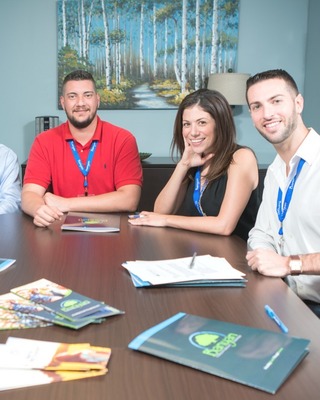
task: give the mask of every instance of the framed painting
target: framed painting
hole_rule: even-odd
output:
[[[85,69],[92,73],[96,81],[101,100],[100,109],[168,109],[176,108],[188,93],[206,86],[207,80],[210,73],[231,71],[235,69],[238,43],[239,5],[240,0],[141,0],[58,0],[58,86],[59,93],[64,76],[75,69]]]

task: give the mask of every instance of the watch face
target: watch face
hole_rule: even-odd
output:
[[[289,265],[291,272],[292,275],[296,275],[301,273],[302,267],[302,262],[299,257],[298,259],[290,259]]]

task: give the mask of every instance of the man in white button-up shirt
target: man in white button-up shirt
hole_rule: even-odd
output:
[[[303,110],[303,99],[294,80],[285,70],[272,70],[260,73],[250,78],[247,83],[247,99],[252,119],[256,128],[265,139],[272,143],[278,153],[275,159],[268,169],[266,176],[262,202],[258,214],[255,226],[249,234],[247,260],[250,267],[264,275],[278,277],[285,277],[290,286],[315,312],[320,311],[320,236],[320,136],[312,129],[308,129],[303,122],[301,114]]]
[[[0,144],[0,214],[11,213],[16,211],[19,209],[21,201],[21,188],[19,174],[19,166],[18,159],[15,153],[10,149],[4,145]]]

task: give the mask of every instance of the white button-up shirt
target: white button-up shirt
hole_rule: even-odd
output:
[[[285,256],[299,254],[306,254],[320,252],[320,136],[311,128],[309,133],[295,154],[290,161],[290,171],[287,177],[286,172],[286,165],[278,154],[268,169],[265,180],[263,198],[257,217],[256,224],[249,234],[248,245],[250,249],[263,248],[272,248],[278,253]],[[301,298],[320,302],[320,276],[302,274],[295,277],[291,276],[287,278],[290,286]],[[297,166],[301,158],[306,160],[296,181],[289,206],[283,224],[283,245],[281,249],[279,232],[280,224],[277,212],[277,205],[278,191],[280,186],[284,197],[290,183],[296,172]]]
[[[19,176],[19,166],[18,159],[15,153],[10,149],[4,145],[0,144],[0,214],[11,213],[16,211],[19,209],[21,202],[21,186]]]

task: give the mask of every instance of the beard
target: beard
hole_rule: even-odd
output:
[[[281,133],[274,136],[264,132],[263,130],[257,128],[257,129],[261,135],[263,137],[270,143],[274,145],[280,144],[284,142],[288,138],[290,137],[292,133],[296,130],[298,124],[297,119],[298,118],[293,117],[288,120],[288,123],[281,132]]]
[[[80,121],[75,118],[72,113],[67,113],[66,111],[67,118],[71,125],[78,129],[84,129],[88,127],[92,122],[94,119],[96,115],[96,112],[93,112],[95,113],[89,115],[87,119],[83,120]]]

